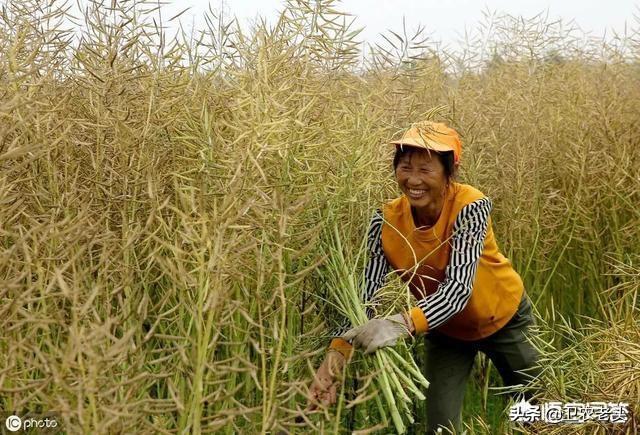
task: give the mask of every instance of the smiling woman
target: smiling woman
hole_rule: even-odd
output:
[[[436,433],[437,427],[460,428],[460,416],[467,380],[478,350],[485,353],[497,368],[506,386],[525,385],[539,374],[537,350],[527,341],[526,332],[534,322],[529,301],[521,279],[509,260],[500,253],[490,221],[491,200],[473,186],[453,182],[461,154],[461,141],[456,131],[443,123],[426,121],[412,125],[399,140],[390,141],[397,147],[393,162],[395,177],[402,195],[375,211],[368,234],[369,259],[365,271],[366,283],[362,293],[365,304],[371,301],[382,286],[389,271],[393,270],[407,283],[416,301],[414,308],[383,319],[372,319],[374,313],[368,309],[369,322],[346,331],[349,326],[345,324],[332,340],[326,360],[320,368],[310,391],[312,397],[323,397],[330,403],[335,400],[335,392],[329,389],[333,382],[332,367],[342,367],[354,347],[371,353],[382,347],[394,345],[398,339],[425,335],[427,349],[426,378],[431,383],[426,395],[428,433]],[[523,389],[527,400],[532,397],[531,390]]]
[[[409,200],[411,204],[412,214],[417,227],[430,227],[438,220],[445,196],[446,189],[452,181],[455,171],[453,152],[425,152],[412,147],[403,148],[401,145],[397,145],[396,153],[394,159],[394,168],[399,187]]]

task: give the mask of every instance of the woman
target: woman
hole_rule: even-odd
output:
[[[382,347],[394,345],[399,338],[426,335],[426,376],[430,383],[426,396],[428,433],[436,433],[439,426],[460,430],[462,405],[467,381],[477,352],[482,351],[490,358],[507,386],[525,384],[539,374],[537,350],[524,338],[527,328],[534,323],[529,299],[525,293],[522,281],[507,258],[500,253],[493,232],[490,219],[491,201],[476,188],[452,181],[461,157],[461,143],[457,132],[443,123],[425,122],[415,124],[398,140],[391,141],[397,147],[393,163],[396,179],[402,195],[375,212],[369,229],[368,244],[370,256],[365,270],[366,284],[363,294],[364,302],[370,301],[381,286],[388,271],[393,269],[407,282],[417,302],[411,310],[383,319],[374,319],[332,340],[325,360],[319,368],[310,389],[310,409],[314,409],[318,403],[331,404],[336,401],[336,378],[355,347],[370,353]]]

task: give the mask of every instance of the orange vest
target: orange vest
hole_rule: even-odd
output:
[[[458,213],[466,205],[484,197],[480,191],[468,185],[453,183],[447,193],[441,213],[435,225],[425,231],[416,229],[412,215],[409,201],[404,195],[384,205],[383,209],[384,223],[382,227],[382,246],[386,257],[391,266],[409,286],[410,290],[417,299],[421,299],[435,292],[445,277],[445,270],[450,259],[452,229]],[[461,340],[477,340],[488,336],[502,328],[516,312],[524,291],[523,282],[506,257],[499,252],[489,218],[483,249],[478,264],[471,295],[465,307],[437,328],[439,332]],[[418,332],[425,332],[429,319],[425,319],[421,309],[415,306],[411,311]],[[424,317],[416,320],[416,315]],[[417,258],[419,264],[415,269]]]

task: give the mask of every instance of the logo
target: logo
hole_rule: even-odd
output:
[[[15,432],[21,429],[22,425],[22,421],[21,418],[15,415],[10,415],[12,416],[7,417],[5,423],[6,428],[11,432]]]
[[[29,416],[29,414],[20,417],[14,414],[15,415],[9,415],[5,420],[5,426],[9,432],[16,432],[22,430],[28,431],[35,429],[47,429],[58,428],[58,423],[56,419],[51,416],[44,414],[37,418]]]

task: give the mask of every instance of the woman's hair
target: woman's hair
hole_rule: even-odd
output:
[[[429,151],[438,157],[444,168],[445,174],[448,181],[452,181],[456,175],[456,167],[454,161],[454,153],[451,151],[443,152]],[[411,146],[403,147],[397,146],[393,161],[393,168],[395,172],[401,158],[405,156],[410,157],[411,153],[423,151],[422,150]]]

